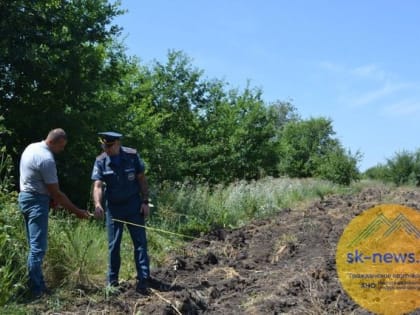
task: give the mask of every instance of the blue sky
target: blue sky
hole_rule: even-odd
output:
[[[243,88],[249,79],[251,87],[262,88],[264,100],[268,103],[278,100],[291,101],[303,118],[324,117],[332,119],[336,136],[345,148],[353,152],[360,151],[364,156],[358,167],[363,171],[380,163],[385,164],[387,159],[404,150],[413,152],[420,148],[420,1],[359,0],[339,1],[313,0],[150,0],[122,0],[121,7],[129,11],[113,21],[124,28],[123,35],[128,54],[137,56],[143,64],[149,64],[156,60],[166,62],[168,50],[181,50],[191,58],[193,66],[203,70],[205,78],[225,79],[229,88]]]

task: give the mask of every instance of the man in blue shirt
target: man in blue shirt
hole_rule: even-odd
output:
[[[108,285],[118,286],[120,263],[120,246],[124,227],[124,223],[113,220],[115,219],[131,223],[127,225],[134,247],[134,256],[137,273],[137,291],[142,294],[148,294],[149,278],[150,274],[146,235],[144,224],[145,217],[149,215],[148,185],[144,172],[146,167],[135,149],[121,146],[121,134],[114,132],[100,132],[99,136],[104,152],[96,158],[92,172],[93,188],[93,198],[95,205],[95,217],[99,218],[104,216],[103,200],[105,201],[106,217],[106,222],[108,233],[109,261],[107,280]]]
[[[80,209],[72,203],[66,195],[60,190],[58,181],[56,165],[54,155],[63,151],[67,143],[67,135],[63,129],[59,128],[50,131],[44,141],[33,143],[27,146],[22,154],[20,162],[20,182],[19,203],[20,209],[24,217],[29,248],[28,261],[29,286],[34,297],[38,298],[48,291],[45,284],[42,269],[42,264],[47,248],[49,203],[52,198],[56,203],[67,209],[79,218],[84,219],[89,218],[89,213],[85,210]]]

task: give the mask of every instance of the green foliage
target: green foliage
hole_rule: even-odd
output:
[[[139,66],[139,73],[133,73],[125,92],[130,102],[129,110],[123,114],[124,133],[127,134],[126,141],[138,148],[149,165],[150,174],[159,182],[166,180],[181,181],[190,178],[195,180],[200,179],[213,184],[233,181],[237,179],[255,179],[264,174],[276,175],[277,154],[275,154],[277,127],[294,117],[291,113],[295,109],[289,104],[276,103],[267,108],[262,100],[261,90],[248,87],[242,91],[226,89],[226,83],[216,80],[209,81],[202,78],[202,72],[192,66],[189,58],[181,52],[171,51],[165,64],[157,62],[149,68]]]
[[[265,178],[258,181],[247,182],[241,181],[226,185],[219,185],[211,188],[207,185],[187,183],[174,185],[167,183],[161,187],[159,194],[160,198],[156,210],[150,223],[161,228],[185,234],[198,236],[200,232],[207,232],[213,228],[222,227],[232,228],[243,225],[255,218],[264,218],[291,207],[295,206],[300,202],[337,192],[341,189],[330,182],[310,179]]]
[[[298,121],[287,124],[281,134],[279,146],[280,161],[278,167],[281,174],[288,175],[292,177],[310,177],[314,176],[322,157],[330,150],[337,145],[337,141],[331,137],[334,133],[331,120],[323,118],[312,118],[308,120]]]
[[[413,185],[420,186],[420,149],[415,152],[410,152],[405,150],[400,152],[395,153],[395,154],[392,158],[388,159],[386,165],[379,165],[371,168],[365,171],[364,175],[369,178],[393,183],[397,185]]]
[[[127,58],[123,45],[117,41],[121,30],[112,23],[112,19],[122,13],[118,2],[111,4],[104,0],[24,2],[13,1],[10,5],[1,4],[0,42],[0,110],[5,115],[4,125],[14,136],[5,138],[8,152],[17,165],[19,155],[29,143],[41,140],[53,127],[62,127],[68,132],[70,140],[65,153],[57,157],[57,161],[61,187],[77,205],[87,204],[90,187],[90,174],[94,158],[100,151],[96,143],[96,132],[110,129],[121,131],[125,136],[125,145],[137,148],[148,165],[148,175],[154,182],[171,181],[199,180],[215,185],[244,179],[250,180],[268,176],[288,175],[296,177],[312,177],[329,152],[339,145],[333,136],[332,122],[324,118],[301,121],[295,107],[291,103],[278,101],[268,105],[264,103],[261,90],[247,85],[243,91],[227,88],[227,82],[203,79],[203,71],[194,67],[188,57],[180,51],[169,51],[166,62],[155,62],[148,67],[140,65],[137,60]],[[39,122],[39,114],[44,118]]]
[[[357,152],[354,156],[350,152],[346,153],[340,146],[327,153],[322,159],[322,161],[316,171],[317,176],[323,179],[331,181],[335,183],[345,185],[349,185],[352,181],[360,179],[360,174],[358,170],[357,165],[361,158],[360,153]]]
[[[387,163],[389,171],[389,177],[394,184],[400,185],[405,184],[409,184],[420,185],[420,150],[415,153],[411,153],[407,151],[397,152],[393,158],[387,160]]]
[[[280,156],[278,167],[280,174],[292,177],[318,177],[332,181],[335,183],[348,185],[353,181],[359,179],[359,173],[357,165],[361,157],[360,152],[353,155],[350,152],[346,153],[338,140],[332,137],[335,133],[332,127],[332,121],[325,118],[312,118],[308,120],[302,120],[292,121],[286,124],[280,134],[279,147],[278,151]]]
[[[290,102],[284,102],[279,100],[269,104],[268,109],[268,114],[274,122],[275,127],[278,132],[278,136],[280,136],[281,132],[288,123],[293,122],[297,122],[301,120],[296,107]]]
[[[155,192],[155,207],[147,226],[197,237],[213,228],[223,227],[232,228],[244,225],[255,218],[266,218],[286,208],[298,208],[301,203],[330,194],[339,193],[350,193],[358,187],[343,188],[330,182],[310,179],[265,178],[261,180],[249,182],[241,181],[227,185],[210,186],[202,184],[185,183],[176,185],[168,182]],[[49,247],[45,261],[44,270],[48,285],[57,291],[49,301],[50,307],[59,312],[61,305],[74,302],[74,297],[69,301],[69,293],[77,291],[81,293],[87,290],[104,286],[104,278],[107,266],[107,249],[106,232],[101,222],[91,221],[79,221],[63,212],[51,214],[49,224]],[[21,215],[16,207],[16,195],[9,195],[1,199],[0,226],[0,281],[0,302],[9,304],[0,311],[4,313],[10,310],[17,314],[21,309],[13,307],[13,300],[18,289],[23,287],[26,270],[26,259],[27,247]],[[177,247],[190,239],[148,229],[149,254],[153,265],[164,264],[166,255],[171,251],[182,251]],[[126,232],[122,245],[122,263],[120,275],[122,280],[132,279],[135,272],[132,254],[132,243]],[[108,299],[110,291],[106,288],[102,291]]]
[[[16,198],[10,198],[10,201],[3,200],[6,198],[1,198],[0,203],[0,207],[2,211],[0,218],[0,306],[2,306],[18,294],[18,292],[25,286],[26,264],[26,253],[25,249],[26,245],[24,227],[22,220],[14,202]]]
[[[10,191],[11,191],[13,184],[13,167],[12,158],[7,154],[6,149],[5,147],[0,147],[0,193],[6,193]]]
[[[364,177],[370,179],[376,180],[380,180],[386,182],[390,182],[389,175],[389,171],[387,165],[381,164],[379,164],[366,170],[363,174]]]
[[[69,134],[69,142],[66,159],[59,159],[59,170],[64,191],[72,191],[70,195],[78,203],[86,202],[86,192],[89,188],[89,176],[95,153],[94,144],[97,140],[95,133],[104,127],[104,121],[111,121],[115,113],[113,99],[114,93],[125,74],[128,62],[121,45],[116,42],[116,38],[120,33],[120,29],[110,23],[113,18],[123,12],[118,9],[119,2],[111,4],[104,0],[57,1],[53,0],[41,1],[19,1],[0,1],[0,87],[0,112],[5,116],[4,125],[11,132],[11,136],[3,138],[8,152],[17,163],[19,155],[29,143],[44,139],[50,129],[63,127]],[[77,171],[79,177],[71,176]]]
[[[11,181],[10,176],[12,169],[11,160],[3,150],[0,154],[0,246],[0,307],[17,295],[20,290],[24,287],[26,267],[26,259],[25,250],[26,246],[25,229],[21,215],[17,207],[17,199],[16,193],[11,191]]]
[[[262,100],[262,92],[258,89],[251,89],[247,87],[239,96],[236,92],[230,94],[230,103],[235,104],[234,109],[234,117],[235,121],[230,124],[237,125],[230,137],[229,140],[232,150],[231,155],[233,158],[228,165],[223,166],[229,168],[232,173],[228,181],[243,179],[256,179],[265,174],[272,175],[274,170],[273,167],[277,162],[277,156],[275,153],[275,145],[274,140],[276,132],[274,121],[270,119],[267,109]]]
[[[244,90],[228,89],[228,83],[215,79],[205,79],[202,71],[193,66],[190,58],[180,51],[170,51],[165,62],[154,62],[149,68],[127,57],[123,45],[117,40],[121,30],[111,21],[121,13],[118,1],[110,4],[107,0],[31,1],[0,1],[0,210],[0,305],[9,301],[24,284],[27,247],[22,219],[17,207],[16,194],[11,190],[16,183],[17,163],[25,145],[44,138],[49,130],[56,127],[63,127],[69,135],[69,143],[64,154],[56,156],[61,188],[79,205],[88,204],[91,186],[90,175],[94,158],[100,152],[96,135],[97,131],[114,130],[124,133],[124,145],[137,148],[148,165],[148,176],[159,189],[155,194],[157,209],[150,221],[151,226],[189,235],[197,236],[215,227],[233,227],[242,225],[254,218],[267,216],[311,197],[321,197],[338,189],[329,182],[305,180],[270,179],[263,176],[321,177],[341,184],[348,184],[358,176],[356,166],[359,156],[346,153],[334,135],[331,121],[324,118],[301,119],[291,102],[264,103],[261,89],[246,86]],[[78,221],[63,212],[50,217],[49,250],[44,264],[47,280],[55,287],[63,285],[71,289],[81,285],[92,285],[100,278],[102,283],[106,267],[106,232],[100,224]],[[399,182],[417,180],[419,159],[418,154],[411,160],[402,157],[386,166],[387,177]],[[158,265],[164,261],[164,253],[182,242],[179,237],[148,231],[149,247],[154,263]],[[134,272],[131,239],[125,236],[122,245],[122,277],[130,277]],[[403,175],[391,177],[392,173]]]
[[[71,288],[90,285],[96,282],[99,276],[103,281],[107,265],[107,246],[106,233],[104,228],[98,224],[94,224],[87,221],[76,221],[73,217],[63,213],[58,213],[50,217],[49,226],[49,247],[45,261],[45,274],[51,286],[54,287],[65,285]]]
[[[273,175],[274,169],[277,159],[274,140],[276,133],[274,119],[268,112],[261,98],[261,91],[247,87],[243,92],[232,90],[228,92],[218,91],[219,99],[213,98],[212,103],[207,104],[207,108],[201,112],[199,134],[200,140],[198,144],[190,149],[188,153],[192,157],[191,172],[190,176],[197,179],[196,173],[209,183],[231,182],[240,179],[256,179],[265,174]]]

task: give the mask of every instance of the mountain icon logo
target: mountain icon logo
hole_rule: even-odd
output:
[[[381,212],[371,223],[367,225],[365,229],[360,232],[348,245],[348,247],[357,245],[364,240],[371,237],[383,227],[386,226],[387,230],[382,234],[381,238],[386,238],[394,233],[399,231],[403,231],[416,240],[420,240],[420,231],[404,214],[400,213],[392,220],[388,218]]]
[[[398,315],[407,314],[416,309],[420,309],[420,300],[419,296],[420,284],[420,209],[415,209],[399,204],[380,204],[356,214],[346,226],[337,244],[336,255],[336,266],[338,278],[345,291],[354,301],[367,310],[375,314],[392,315]]]

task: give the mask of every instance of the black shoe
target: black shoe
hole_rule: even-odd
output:
[[[176,289],[177,288],[169,284],[155,278],[150,277],[147,279],[148,287],[149,287],[156,290],[164,292],[171,291],[172,289]]]
[[[44,295],[51,295],[52,294],[52,290],[48,289],[50,288],[45,287],[43,291],[44,293]]]
[[[148,286],[149,287],[155,289],[160,289],[161,283],[161,282],[156,279],[155,279],[151,277],[150,276],[147,280],[146,278],[146,282]]]
[[[44,289],[40,291],[32,292],[31,298],[29,299],[33,300],[37,300],[43,297],[51,295],[51,290],[47,288],[44,288]]]
[[[145,296],[150,295],[151,292],[149,288],[150,286],[149,281],[150,277],[149,279],[144,279],[140,281],[138,281],[136,288],[136,292],[140,293],[140,294]]]
[[[149,296],[151,293],[150,289],[146,287],[141,287],[137,286],[136,288],[136,292],[144,296]]]

